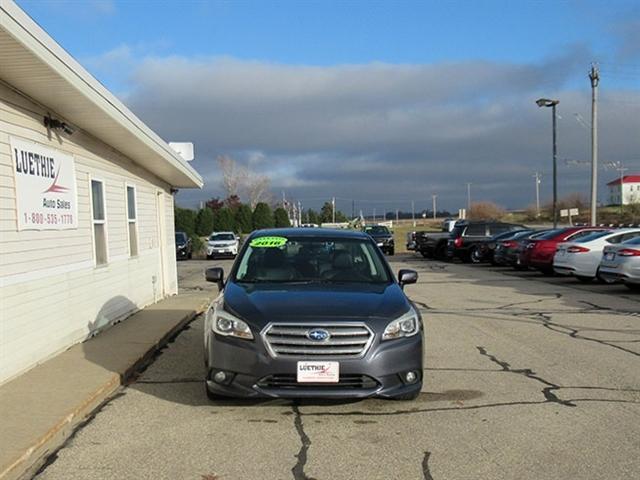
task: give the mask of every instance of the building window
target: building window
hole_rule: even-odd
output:
[[[136,201],[136,192],[134,186],[126,186],[127,215],[130,257],[138,256],[137,222]]]
[[[93,225],[94,247],[96,265],[102,265],[107,263],[106,219],[104,189],[104,185],[102,181],[96,180],[91,180],[92,213]]]

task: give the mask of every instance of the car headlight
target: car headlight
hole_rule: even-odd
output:
[[[243,321],[223,310],[215,310],[212,325],[213,332],[223,336],[230,336],[248,340],[252,340],[254,337],[248,325]]]
[[[397,319],[388,324],[382,336],[382,340],[389,340],[412,336],[418,333],[420,329],[420,325],[417,313],[412,307],[409,311]]]

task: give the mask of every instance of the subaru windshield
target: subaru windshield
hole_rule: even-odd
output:
[[[355,238],[317,238],[303,237],[293,238],[273,237],[258,237],[251,241],[242,255],[235,272],[235,281],[239,283],[366,283],[388,284],[392,280],[385,266],[375,245],[370,240]],[[277,242],[266,241],[273,238],[281,239]]]

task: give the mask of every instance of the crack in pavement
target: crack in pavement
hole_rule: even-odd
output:
[[[540,303],[550,299],[546,298],[533,301],[512,303],[493,307],[452,310],[440,310],[426,307],[430,314],[457,315],[463,314],[472,318],[479,318],[500,321],[523,322],[523,319],[528,319],[554,332],[563,334],[575,339],[593,342],[636,356],[640,356],[638,352],[616,344],[619,343],[640,343],[639,339],[625,340],[613,340],[593,338],[582,333],[588,331],[617,333],[625,335],[634,335],[640,333],[640,330],[605,329],[588,327],[578,327],[566,325],[553,321],[552,314],[600,314],[624,316],[637,316],[638,312],[629,312],[622,310],[617,310],[584,301],[580,302],[590,306],[590,309],[552,310],[535,311],[527,308],[515,310],[511,307],[535,303]],[[477,313],[489,313],[492,312],[509,317],[514,317],[513,319],[478,316]],[[562,294],[557,294],[556,298],[560,298]],[[421,302],[413,302],[419,305]],[[504,312],[499,310],[509,310]]]
[[[513,307],[519,306],[536,304],[544,302],[551,300],[556,300],[560,299],[564,295],[557,293],[552,296],[554,297],[543,298],[535,300],[531,300],[519,302],[515,302],[497,306],[478,308],[469,308],[461,310],[463,311],[472,311],[470,312],[479,311],[485,311],[498,310],[509,309]]]
[[[426,304],[426,303],[414,300],[412,300],[413,302],[421,307],[426,310],[432,310],[434,309]]]
[[[430,472],[429,461],[431,454],[431,452],[425,450],[422,462],[422,466],[423,476],[424,480],[433,480],[433,477]]]
[[[634,351],[616,344],[610,341],[589,337],[579,333],[583,330],[598,331],[593,329],[583,329],[575,328],[552,321],[552,317],[549,315],[538,311],[537,313],[529,314],[529,318],[540,321],[543,326],[549,330],[569,336],[571,338],[593,342],[616,349],[635,356],[640,356],[640,353]],[[608,330],[619,333],[635,333],[633,332]]]
[[[481,346],[476,346],[480,354],[490,359],[494,363],[501,367],[502,371],[522,375],[545,385],[547,386],[541,391],[547,401],[570,407],[576,407],[576,404],[569,401],[562,400],[556,396],[553,392],[561,387],[546,380],[537,375],[535,372],[530,369],[512,369],[509,363],[498,359],[493,355],[489,354],[485,348]]]
[[[301,447],[297,455],[296,454],[297,460],[296,465],[291,469],[294,480],[313,480],[313,478],[307,476],[304,470],[307,462],[307,453],[311,443],[311,441],[305,431],[303,425],[300,411],[298,405],[294,404],[292,408],[294,415],[294,424],[301,443]]]

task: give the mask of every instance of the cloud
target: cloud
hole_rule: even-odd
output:
[[[617,60],[626,61],[636,60],[640,59],[640,17],[636,17],[619,23],[614,27],[613,32],[618,39]]]
[[[474,198],[495,201],[509,207],[523,207],[533,202],[533,172],[544,171],[543,194],[550,194],[551,132],[550,110],[536,107],[534,100],[542,96],[560,98],[559,145],[560,157],[586,159],[589,155],[589,134],[574,120],[574,112],[589,118],[589,93],[586,81],[574,88],[576,78],[582,78],[592,52],[581,46],[574,46],[554,57],[532,64],[480,61],[418,65],[378,63],[326,66],[292,66],[222,57],[210,58],[160,57],[143,59],[134,68],[126,101],[139,116],[167,140],[193,141],[197,147],[194,165],[206,179],[205,191],[180,192],[178,202],[197,205],[198,200],[221,194],[215,156],[226,153],[270,175],[276,194],[281,188],[314,208],[335,194],[350,210],[352,198],[371,206],[409,209],[412,198],[427,208],[432,193],[438,193],[440,205],[454,210],[466,203],[466,182],[472,182]],[[626,159],[639,157],[640,117],[637,113],[640,93],[638,89],[616,92],[602,91],[600,131],[601,158]],[[589,172],[561,165],[560,194],[588,188]],[[127,49],[112,51],[112,57],[129,61]]]

